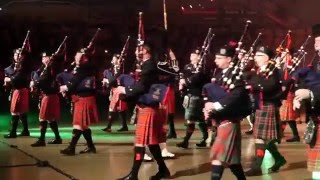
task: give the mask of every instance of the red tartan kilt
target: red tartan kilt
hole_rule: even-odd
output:
[[[291,93],[289,93],[287,97],[287,99],[282,101],[282,105],[279,110],[280,110],[280,117],[281,121],[284,121],[293,120],[297,119],[299,114],[295,111],[293,109],[293,103],[294,95]]]
[[[280,129],[280,124],[279,109],[273,104],[268,104],[264,103],[261,109],[256,110],[255,116],[254,129],[254,135],[255,139],[272,140],[279,139],[281,138]]]
[[[88,97],[78,97],[76,101],[74,103],[73,125],[78,125],[82,127],[89,127],[91,123],[95,123],[98,122],[98,115],[96,101],[96,97],[94,96],[90,96]]]
[[[27,113],[29,110],[29,92],[27,88],[22,88],[24,89],[17,89],[13,90],[12,98],[11,103],[10,112],[13,113],[21,113],[19,114]]]
[[[116,108],[118,112],[119,111],[122,112],[120,111],[124,111],[128,110],[128,107],[127,102],[121,100],[120,99]]]
[[[164,109],[162,108],[156,108],[146,107],[144,108],[139,108],[137,118],[136,130],[135,135],[135,144],[146,145],[150,145],[162,143],[166,141],[166,132],[164,128],[166,119],[166,113]]]
[[[318,126],[317,135],[317,139],[314,147],[310,148],[312,147],[308,146],[308,149],[307,154],[308,152],[307,167],[308,171],[320,171],[320,126]]]
[[[231,123],[230,121],[226,120],[219,126],[218,125],[217,133],[217,137],[216,137],[213,145],[211,151],[211,160],[218,160],[225,163],[230,164],[240,164],[241,162],[241,136],[240,123]]]
[[[169,86],[166,93],[166,96],[165,96],[163,104],[166,106],[168,114],[172,114],[175,113],[175,92],[173,87]]]
[[[44,120],[59,120],[60,118],[60,103],[59,96],[56,94],[52,94],[48,95],[43,95],[40,108],[39,119]]]

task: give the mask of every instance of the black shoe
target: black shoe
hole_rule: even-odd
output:
[[[268,171],[269,173],[276,172],[280,169],[280,167],[284,166],[286,163],[287,161],[283,158],[285,157],[282,157],[277,160],[276,161],[272,167],[268,169]]]
[[[167,137],[167,139],[176,139],[177,137],[176,133],[169,133]]]
[[[28,131],[23,131],[19,134],[17,135],[19,136],[30,136],[30,132]]]
[[[15,133],[10,133],[12,132],[8,133],[10,134],[4,135],[4,138],[16,138],[17,136],[17,134]]]
[[[116,179],[119,180],[138,180],[138,177],[134,177],[131,173],[126,176],[121,178]]]
[[[61,138],[59,139],[54,139],[50,141],[46,142],[49,144],[62,144],[62,139]]]
[[[67,149],[60,150],[60,153],[66,155],[70,156],[74,156],[75,154],[75,148],[73,148],[69,146],[70,147],[65,148]]]
[[[150,177],[149,180],[160,180],[164,178],[169,178],[170,176],[170,172],[166,167],[166,170],[160,171],[155,175]]]
[[[188,142],[187,141],[183,141],[181,142],[176,144],[176,146],[181,148],[188,149]]]
[[[107,127],[103,129],[100,130],[107,132],[112,132],[111,127]]]
[[[296,136],[292,138],[286,140],[286,142],[300,142],[300,137],[298,136]]]
[[[80,151],[80,154],[90,153],[94,153],[95,155],[96,151],[96,148],[94,147],[86,147],[84,150]]]
[[[245,134],[249,135],[253,134],[253,130],[251,128],[250,130],[245,132]]]
[[[262,175],[262,171],[259,167],[259,169],[252,169],[251,167],[251,169],[245,172],[245,176],[261,176]]]
[[[46,144],[44,140],[40,140],[40,139],[36,141],[36,142],[30,145],[33,147],[41,147],[46,146]]]
[[[128,131],[128,127],[126,126],[124,127],[123,127],[117,130],[119,132]]]
[[[201,140],[199,144],[198,142],[196,145],[198,147],[206,147],[206,143],[205,140]]]

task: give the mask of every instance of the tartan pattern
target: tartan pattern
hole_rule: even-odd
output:
[[[312,147],[309,146],[311,145],[308,145],[307,152],[308,152],[307,163],[307,167],[308,171],[320,171],[320,126],[318,126],[316,137],[317,138],[314,146]],[[319,124],[319,121],[318,122]]]
[[[282,105],[279,110],[280,112],[280,117],[281,121],[296,120],[298,118],[298,114],[297,112],[293,110],[293,104],[294,94],[290,92],[287,97],[287,99],[282,101]]]
[[[167,90],[163,103],[167,108],[168,114],[172,114],[175,113],[175,92],[173,87],[169,86],[168,86]]]
[[[126,102],[121,100],[119,100],[120,96],[120,94],[114,92],[116,88],[112,88],[110,92],[110,98],[109,111],[113,112],[118,111],[124,111],[128,110],[128,106]]]
[[[90,96],[88,97],[78,97],[78,98],[74,103],[73,126],[74,125],[78,125],[82,127],[89,127],[91,123],[95,123],[98,122],[98,115],[96,101],[96,97],[94,96]]]
[[[254,135],[255,139],[272,140],[278,140],[281,138],[279,110],[274,104],[264,103],[261,107],[260,109],[256,110],[255,116],[254,129]]]
[[[60,118],[60,103],[59,96],[56,94],[51,94],[49,95],[43,95],[41,102],[40,110],[39,115],[39,120],[59,120]]]
[[[213,145],[211,151],[211,160],[218,160],[225,163],[230,164],[240,164],[241,162],[241,133],[240,124],[239,122],[235,123],[233,123],[227,120],[223,120],[225,121],[219,125],[217,131],[217,137],[216,137]]]
[[[22,88],[24,89],[17,89],[13,90],[12,98],[11,103],[10,112],[13,113],[21,113],[19,114],[27,113],[29,110],[29,92],[27,88]]]
[[[150,145],[162,143],[166,141],[166,132],[164,126],[165,126],[166,118],[166,110],[161,107],[159,108],[155,108],[147,107],[141,108],[139,107],[138,111],[136,128],[135,135],[135,144],[146,145]]]

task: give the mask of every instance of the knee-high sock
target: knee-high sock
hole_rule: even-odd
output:
[[[10,134],[16,134],[17,126],[18,128],[19,116],[17,115],[12,115],[11,124],[12,128],[11,126]]]
[[[222,176],[224,170],[224,166],[220,165],[212,165],[211,174],[211,180],[220,180]]]
[[[45,140],[45,136],[47,128],[47,123],[48,125],[47,121],[40,121],[39,124],[40,131],[40,135],[39,140],[45,141],[43,140]]]
[[[29,131],[28,130],[28,124],[27,117],[27,113],[22,114],[20,115],[20,119],[22,123],[23,127],[23,132]]]
[[[207,124],[204,122],[200,122],[198,125],[199,128],[203,136],[203,140],[206,140],[208,137],[208,131]]]
[[[277,147],[274,142],[269,142],[267,145],[266,149],[270,152],[274,159],[277,160],[283,157],[278,150]]]
[[[126,116],[126,111],[122,111],[120,112],[119,113],[119,117],[121,121],[122,125],[122,127],[125,127],[123,128],[127,127]]]
[[[90,128],[87,129],[83,131],[83,135],[84,137],[87,142],[87,146],[90,148],[95,148],[93,142],[92,137],[92,133]]]
[[[299,137],[299,134],[297,128],[297,124],[295,120],[291,120],[293,121],[288,121],[288,123],[292,131],[294,137]]]
[[[56,121],[51,121],[50,120],[49,125],[51,129],[54,133],[55,137],[55,139],[61,139],[58,128],[58,125]]]
[[[157,163],[159,168],[159,171],[163,171],[167,169],[167,167],[161,154],[161,150],[159,145],[158,144],[156,145],[148,145],[150,151]]]
[[[145,152],[145,147],[137,147],[137,145],[134,149],[134,157],[133,166],[130,173],[132,174],[132,177],[138,177],[139,170],[142,163]]]
[[[82,133],[82,131],[77,129],[73,129],[72,136],[72,138],[69,146],[72,148],[76,148],[75,147]]]
[[[174,114],[172,113],[170,114],[168,114],[168,126],[169,134],[176,134],[174,123]]]
[[[189,124],[187,125],[186,136],[184,137],[184,141],[187,141],[185,142],[189,141],[189,140],[191,137],[195,129],[195,124]]]

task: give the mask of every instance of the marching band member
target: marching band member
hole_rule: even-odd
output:
[[[75,58],[76,67],[77,69],[74,74],[71,80],[65,85],[60,86],[60,92],[63,94],[69,93],[74,95],[72,99],[74,104],[73,119],[73,129],[71,142],[67,148],[60,151],[61,154],[68,155],[75,155],[75,148],[78,141],[82,134],[87,142],[87,147],[79,153],[96,153],[96,149],[93,143],[92,139],[92,135],[90,127],[91,123],[96,123],[98,120],[98,116],[95,93],[96,95],[95,78],[94,76],[95,70],[93,66],[93,62],[90,61],[85,53],[80,51],[76,53]]]
[[[195,145],[198,147],[206,147],[206,140],[208,137],[208,131],[206,123],[205,124],[202,111],[203,107],[203,103],[201,97],[201,90],[203,86],[206,82],[206,75],[202,72],[196,72],[198,64],[200,60],[200,54],[199,56],[200,51],[197,49],[191,52],[190,59],[190,64],[185,65],[183,72],[184,78],[180,79],[179,86],[179,90],[185,90],[186,92],[184,97],[183,106],[185,110],[185,120],[187,121],[187,125],[186,134],[182,142],[176,144],[177,147],[184,148],[188,148],[189,143],[189,139],[190,139],[195,129],[195,122],[198,122],[198,125],[203,137],[200,142]]]
[[[119,82],[118,78],[122,70],[119,57],[121,56],[119,54],[115,54],[112,59],[112,64],[113,66],[110,71],[110,69],[105,70],[103,74],[104,74],[103,85],[111,87],[110,94],[110,98],[111,100],[114,93],[113,92],[118,85],[120,85]],[[115,110],[109,108],[108,117],[108,123],[106,128],[102,129],[102,130],[107,132],[111,132],[111,127],[117,113],[117,111],[120,119],[121,119],[122,127],[118,130],[116,131],[128,131],[128,128],[126,120],[126,113],[128,109],[128,105],[125,101],[119,100],[118,104],[116,106],[116,111],[113,111]]]
[[[126,176],[119,179],[124,180],[134,180],[138,179],[138,174],[140,167],[142,163],[145,152],[145,146],[149,146],[148,147],[151,153],[156,161],[158,165],[159,170],[157,174],[151,177],[150,179],[158,179],[170,177],[170,173],[167,167],[161,154],[161,150],[159,144],[165,142],[166,136],[164,129],[165,117],[165,113],[163,109],[159,107],[159,103],[146,103],[150,100],[147,98],[137,102],[139,108],[137,116],[137,120],[134,146],[134,159],[133,166],[130,173]],[[159,80],[157,67],[152,56],[153,52],[152,51],[152,44],[150,44],[146,41],[141,47],[137,47],[136,52],[136,56],[139,57],[142,62],[140,75],[140,79],[135,85],[126,87],[118,86],[117,91],[124,95],[127,100],[129,100],[136,97],[140,98],[144,94],[148,92],[152,84],[156,84]]]
[[[4,136],[4,138],[17,138],[16,132],[19,120],[21,120],[23,126],[23,130],[19,136],[30,136],[28,128],[27,113],[29,110],[29,93],[28,86],[29,88],[28,70],[27,63],[26,56],[26,52],[20,52],[21,48],[14,51],[14,63],[13,74],[9,77],[5,77],[4,82],[7,83],[11,83],[13,91],[11,101],[11,107],[10,109],[12,117],[11,124],[11,128],[10,133]],[[7,68],[12,68],[11,66]]]
[[[303,83],[299,83],[298,88],[295,92],[294,102],[293,105],[295,109],[300,109],[303,101],[307,104],[306,108],[306,112],[309,120],[306,131],[305,136],[305,140],[308,145],[308,149],[307,154],[308,154],[307,165],[307,169],[312,172],[312,179],[320,179],[320,166],[319,164],[320,154],[319,150],[320,146],[320,131],[319,126],[320,118],[320,85],[319,70],[316,65],[314,70],[314,71],[309,70],[303,75],[297,78],[297,81]],[[312,26],[312,30],[313,36],[315,41],[314,46],[316,53],[316,60],[315,65],[319,64],[320,38],[320,24]]]
[[[256,110],[255,115],[254,133],[255,143],[255,150],[256,148],[255,156],[250,169],[246,173],[247,176],[253,176],[262,175],[261,166],[265,153],[266,148],[269,151],[275,160],[274,164],[270,169],[269,167],[269,172],[275,172],[279,170],[286,162],[283,156],[279,152],[275,143],[280,141],[281,138],[280,125],[279,108],[281,104],[279,95],[282,93],[280,81],[280,77],[278,76],[278,72],[273,72],[273,75],[267,78],[265,74],[269,74],[268,67],[269,62],[275,53],[272,50],[266,47],[262,46],[257,48],[254,59],[258,68],[257,72],[252,73],[251,76],[247,76],[248,80],[246,81],[251,85],[254,96],[259,98],[257,100],[259,103],[259,109]],[[276,69],[273,71],[277,71]]]
[[[56,76],[58,72],[58,64],[53,59],[51,63],[50,55],[46,53],[42,53],[42,62],[44,66],[40,75],[39,79],[35,81],[31,81],[30,84],[31,89],[38,88],[41,92],[42,100],[41,100],[39,116],[40,138],[34,143],[30,145],[33,147],[46,146],[45,140],[45,136],[47,128],[48,123],[55,135],[55,139],[47,143],[50,144],[62,144],[62,140],[59,133],[58,128],[57,120],[61,119],[60,118],[60,102],[58,94],[59,90],[58,84],[56,80]]]
[[[223,97],[216,101],[215,101],[205,94],[215,93],[217,91],[212,87],[204,86],[204,100],[206,101],[204,110],[205,118],[209,119],[213,118],[213,122],[217,127],[217,134],[213,143],[211,153],[211,165],[212,169],[211,176],[211,180],[221,180],[225,166],[228,166],[237,179],[242,180],[246,180],[241,162],[241,135],[240,122],[245,115],[239,115],[246,112],[236,108],[245,107],[250,108],[250,101],[247,90],[245,89],[245,85],[243,81],[240,80],[235,83],[235,87]],[[215,56],[215,62],[218,68],[222,69],[222,73],[215,77],[217,83],[224,78],[222,74],[226,74],[227,71],[231,71],[230,64],[235,53],[234,48],[228,47],[221,47]],[[211,113],[213,117],[209,117]]]

